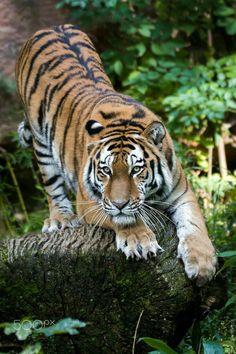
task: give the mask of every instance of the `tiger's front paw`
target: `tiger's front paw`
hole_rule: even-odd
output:
[[[217,259],[215,254],[215,250],[211,243],[210,239],[202,240],[195,236],[189,236],[184,239],[180,241],[178,247],[178,257],[182,258],[187,276],[191,279],[197,278],[196,284],[199,286],[203,286],[206,283],[212,279],[216,271]]]
[[[44,220],[44,224],[42,230],[43,233],[49,233],[54,231],[63,230],[67,228],[75,228],[79,226],[80,226],[80,222],[78,216],[74,214],[60,214],[58,213],[51,217]]]
[[[149,229],[145,228],[140,228],[136,227],[138,228],[123,230],[119,230],[116,235],[116,240],[117,250],[121,250],[125,254],[127,258],[131,257],[132,258],[137,257],[138,259],[141,258],[147,259],[149,255],[156,255],[157,251],[164,251],[157,242],[155,234]]]

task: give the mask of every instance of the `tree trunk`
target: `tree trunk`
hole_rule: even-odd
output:
[[[208,303],[218,303],[220,296],[216,295],[215,284],[201,289],[196,288],[194,283],[186,278],[181,261],[176,258],[176,250],[178,241],[173,227],[169,225],[164,232],[159,235],[158,242],[164,248],[164,252],[147,261],[130,259],[126,260],[125,255],[115,251],[115,237],[113,232],[99,228],[83,226],[75,230],[66,230],[59,233],[33,235],[1,242],[0,247],[0,322],[6,321],[10,322],[26,317],[36,320],[49,321],[56,321],[62,318],[71,317],[85,321],[87,325],[78,336],[55,336],[43,342],[45,353],[121,354],[131,353],[136,325],[141,312],[143,312],[137,332],[137,337],[148,336],[161,339],[174,346],[180,341],[193,321],[199,313],[208,310]],[[135,353],[148,353],[148,348],[143,344],[137,343],[135,347]],[[9,341],[8,337],[2,335],[0,342]]]

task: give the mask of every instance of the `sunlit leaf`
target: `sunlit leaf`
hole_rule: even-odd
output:
[[[224,354],[224,350],[220,343],[203,340],[203,350],[204,354]]]
[[[222,16],[227,16],[234,15],[235,13],[235,9],[232,7],[224,6],[222,6],[218,8],[214,11],[215,15]]]
[[[233,304],[236,304],[236,295],[233,295],[233,296],[229,298],[225,305],[225,308]]]
[[[235,18],[231,18],[233,19],[228,20],[225,27],[226,29],[227,34],[231,35],[235,35],[236,33],[236,20]]]
[[[123,65],[121,61],[119,60],[117,60],[113,65],[114,70],[117,75],[121,75],[123,69]]]
[[[80,332],[76,329],[79,328],[83,328],[87,325],[83,322],[75,319],[68,318],[65,318],[65,319],[58,321],[56,324],[49,327],[47,327],[43,328],[37,331],[40,333],[42,333],[47,336],[51,336],[57,334],[69,333],[70,335],[74,335],[79,333]]]
[[[227,268],[235,266],[236,262],[236,256],[232,257],[231,257],[227,260],[226,260],[224,264],[217,273],[216,275],[218,274]]]
[[[144,44],[143,43],[139,43],[135,46],[138,52],[138,56],[140,57],[143,56],[146,51],[146,48]]]
[[[217,256],[220,257],[229,257],[236,256],[236,250],[233,250],[229,251],[225,251],[217,253]]]
[[[39,343],[36,343],[32,345],[28,345],[20,354],[38,354],[42,353],[41,348],[42,350],[42,346],[41,343],[37,342]]]
[[[151,32],[149,28],[145,27],[142,27],[138,29],[138,31],[141,35],[145,37],[149,37],[151,36]]]
[[[142,337],[144,338],[140,338],[139,341],[143,341],[150,346],[155,349],[157,349],[166,354],[177,354],[177,352],[176,352],[172,349],[164,342],[161,340],[148,337]]]

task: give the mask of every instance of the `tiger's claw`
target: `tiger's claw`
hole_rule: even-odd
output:
[[[142,258],[146,260],[152,256],[156,256],[158,251],[164,252],[163,248],[159,245],[153,232],[145,228],[144,230],[133,230],[130,232],[123,230],[116,234],[116,240],[117,250],[121,250],[125,254],[127,259],[130,258],[135,258],[140,259]]]
[[[66,215],[58,214],[54,217],[45,219],[44,224],[42,230],[43,233],[50,233],[50,232],[63,230],[67,228],[75,228],[79,226],[80,226],[80,222],[78,216],[77,216],[73,214]]]

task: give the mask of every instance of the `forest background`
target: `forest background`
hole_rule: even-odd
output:
[[[236,203],[235,199],[236,193],[236,0],[170,0],[135,0],[62,0],[53,2],[55,22],[61,21],[78,24],[89,34],[102,58],[105,69],[117,90],[129,95],[142,102],[163,118],[175,142],[176,151],[195,190],[205,216],[210,235],[220,256],[225,256],[225,275],[228,281],[228,296],[229,300],[223,309],[212,312],[202,324],[202,335],[206,340],[220,343],[226,353],[236,353],[236,297],[235,293],[236,287],[235,265],[236,261]],[[30,151],[18,148],[15,122],[20,122],[23,113],[17,97],[14,79],[11,72],[0,70],[1,105],[0,112],[0,123],[7,132],[0,137],[0,238],[10,237],[40,230],[43,219],[47,213],[46,199],[35,162]],[[187,335],[182,345],[185,349],[192,346]],[[29,1],[21,0],[21,6],[29,6]],[[33,0],[30,6],[39,6]],[[14,123],[6,128],[8,121]]]

